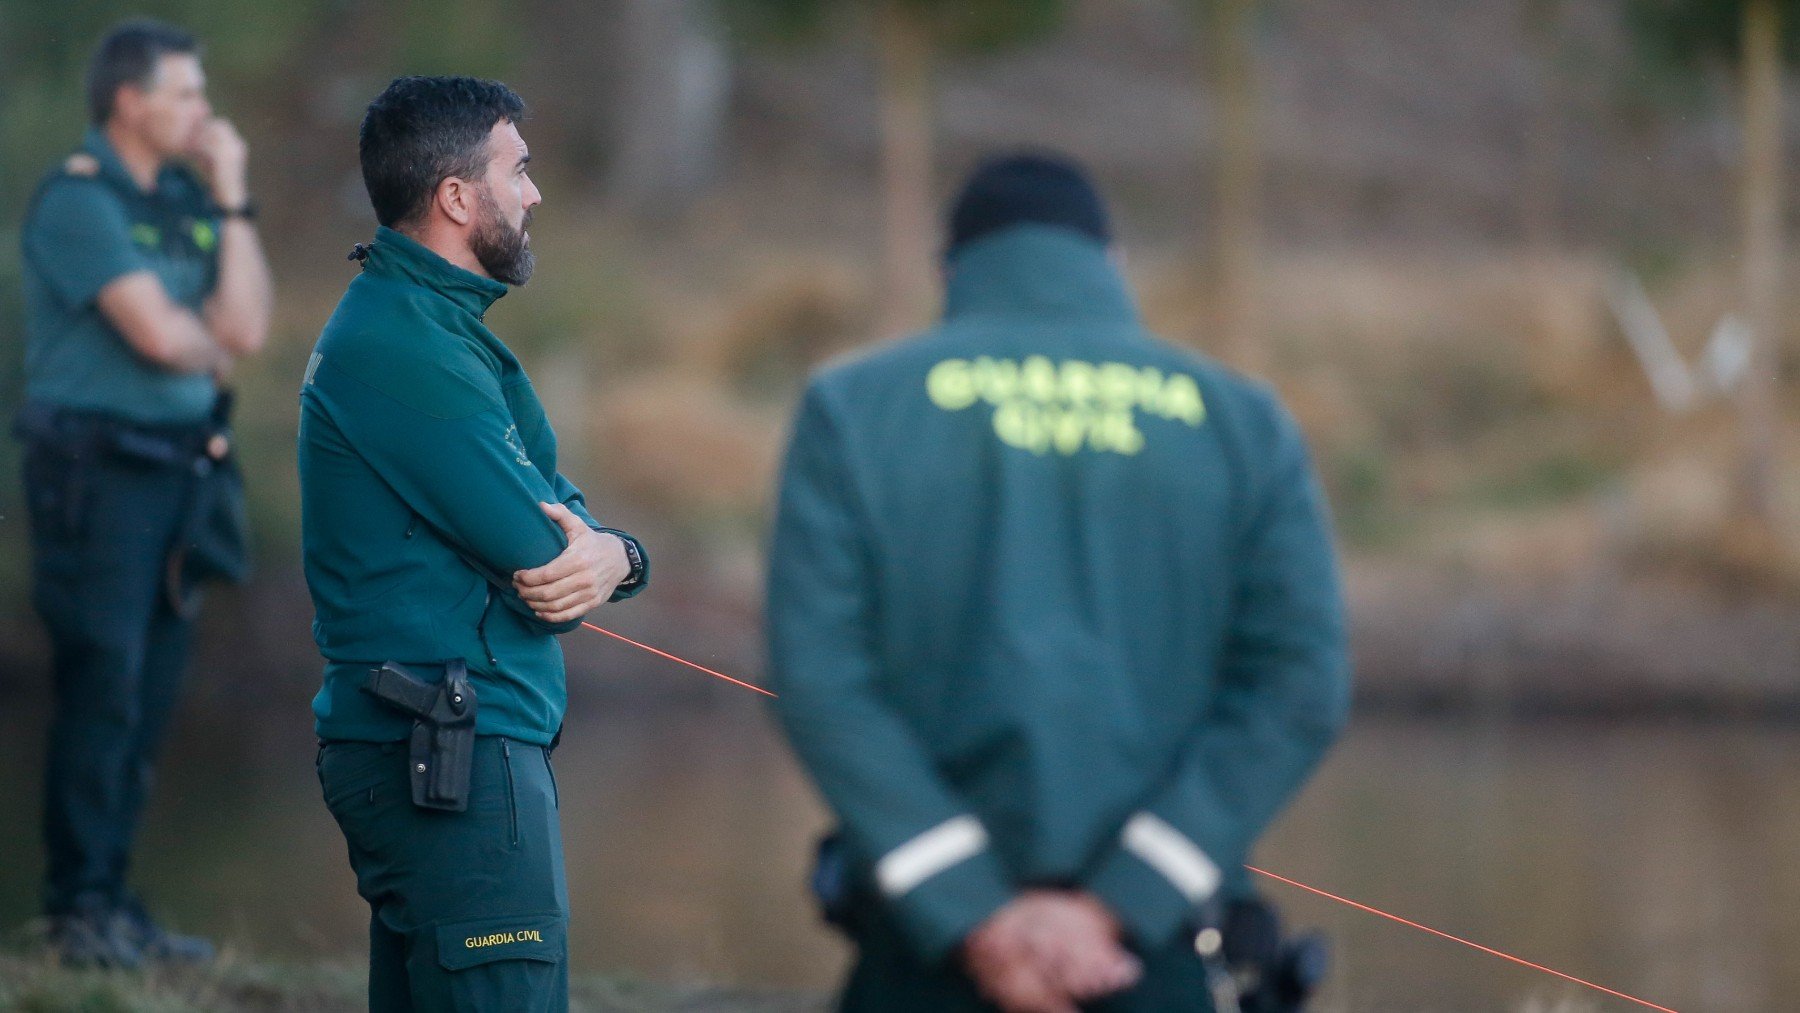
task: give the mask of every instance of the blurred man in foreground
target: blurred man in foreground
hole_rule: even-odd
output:
[[[842,1000],[845,1010],[1210,1010],[1207,978],[1193,945],[1202,905],[1249,892],[1241,864],[1255,841],[1320,760],[1346,717],[1348,677],[1339,587],[1326,512],[1297,426],[1267,390],[1145,333],[1111,255],[1106,211],[1080,170],[1054,157],[1018,156],[987,163],[969,180],[950,213],[945,318],[935,330],[821,371],[805,391],[785,464],[768,583],[769,632],[780,719],[840,822],[840,837],[823,849],[819,885],[861,951]]]
[[[558,472],[556,435],[517,357],[483,322],[489,306],[534,273],[527,225],[541,198],[527,171],[530,154],[518,128],[524,103],[504,84],[465,77],[397,79],[370,105],[360,131],[360,165],[379,226],[373,243],[355,247],[362,267],[324,329],[302,379],[299,448],[304,566],[316,613],[313,633],[327,664],[314,708],[323,798],[346,838],[359,892],[371,907],[369,997],[371,1010],[566,1010],[568,905],[556,787],[550,761],[566,707],[564,659],[555,635],[572,630],[598,604],[633,596],[647,584],[647,563],[636,540],[595,523],[579,490]]]
[[[16,424],[25,446],[24,481],[32,528],[34,600],[53,643],[54,698],[46,781],[47,909],[53,942],[67,963],[130,967],[146,960],[199,961],[213,954],[206,940],[169,933],[154,922],[125,884],[131,848],[186,661],[201,577],[245,575],[241,489],[226,432],[229,400],[218,384],[236,359],[259,351],[267,333],[273,294],[246,185],[246,146],[232,126],[208,106],[196,38],[180,29],[150,20],[116,26],[97,46],[86,73],[91,122],[81,147],[48,176],[30,205],[21,234],[27,319],[26,400]]]

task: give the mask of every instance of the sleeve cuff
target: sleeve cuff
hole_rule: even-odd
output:
[[[875,865],[875,882],[908,944],[927,965],[946,963],[967,935],[1013,897],[1000,861],[989,848],[986,831],[973,815],[962,815],[934,827],[889,852]]]
[[[616,589],[608,602],[616,602],[630,598],[642,592],[650,584],[651,567],[650,558],[641,541],[624,531],[593,524],[593,529],[600,532],[607,533],[628,541],[635,547],[643,564],[639,581],[628,588]]]
[[[1140,812],[1131,817],[1122,829],[1117,847],[1104,861],[1088,884],[1091,891],[1105,902],[1144,950],[1159,950],[1184,929],[1198,907],[1211,898],[1219,888],[1222,872],[1200,847],[1174,827],[1152,813]]]

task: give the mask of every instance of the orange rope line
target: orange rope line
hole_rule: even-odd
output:
[[[1245,865],[1249,871],[1359,910],[1474,949],[1482,952],[1663,1013],[1677,1013],[1677,1011],[1504,952],[1337,895],[1253,866]],[[730,683],[773,698],[777,695],[771,691],[737,679],[600,627],[584,620],[582,626],[659,656],[705,673]]]
[[[1245,868],[1252,872],[1351,907],[1472,948],[1480,951],[1652,1009],[1668,1013],[1678,1013],[1673,1010],[1624,993],[1450,934],[1375,908],[1246,864]]]
[[[739,686],[775,699],[778,694],[686,660],[669,653],[636,641],[600,627],[584,620],[581,625],[587,628],[632,645],[641,649]]]

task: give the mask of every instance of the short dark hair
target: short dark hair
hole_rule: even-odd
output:
[[[370,105],[360,128],[359,147],[362,175],[379,224],[392,227],[408,223],[424,213],[439,183],[450,176],[473,180],[483,176],[488,155],[487,142],[494,125],[502,120],[518,123],[525,115],[524,101],[503,83],[475,78],[409,76],[394,80]]]
[[[91,123],[103,126],[112,116],[118,89],[126,84],[148,89],[152,85],[159,59],[166,55],[199,55],[200,43],[196,36],[182,28],[152,19],[132,19],[115,25],[99,42],[89,60],[85,84]]]
[[[946,256],[969,242],[1013,225],[1033,223],[1065,227],[1103,244],[1111,242],[1111,229],[1104,202],[1084,170],[1070,158],[1050,152],[1026,151],[990,158],[981,163],[972,173],[950,207]]]

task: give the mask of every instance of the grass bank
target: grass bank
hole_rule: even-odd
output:
[[[0,954],[0,1013],[277,1013],[281,1011],[324,1013],[366,1010],[364,968],[349,961],[304,964],[266,962],[228,951],[213,965],[200,969],[161,968],[143,971],[70,970],[43,953],[20,951]],[[579,975],[571,980],[571,1010],[595,1013],[703,1013],[734,1011],[753,1013],[815,1013],[826,1008],[821,996],[692,985],[651,984],[608,975]]]

